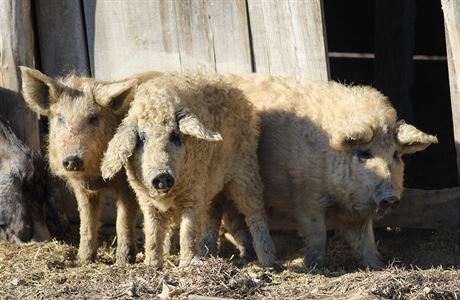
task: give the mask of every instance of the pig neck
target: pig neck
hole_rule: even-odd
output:
[[[106,182],[101,178],[103,177],[85,177],[77,181],[87,190],[90,191],[97,191],[103,189],[107,187],[107,182]]]

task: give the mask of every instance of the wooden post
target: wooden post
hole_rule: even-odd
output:
[[[74,72],[80,75],[90,75],[90,70],[87,52],[86,35],[83,14],[83,9],[79,0],[62,1],[36,0],[35,6],[40,54],[41,70],[48,75],[54,77],[60,76],[70,72]]]
[[[460,0],[441,0],[444,18],[446,41],[446,48],[448,61],[449,79],[451,100],[452,116],[453,121],[454,135],[457,157],[457,168],[459,176],[459,183],[460,181]],[[457,206],[460,211],[460,203]]]
[[[17,136],[28,145],[40,152],[38,121],[37,115],[30,111],[26,106],[20,94],[21,84],[18,66],[23,65],[34,67],[34,38],[31,15],[31,5],[29,0],[16,1],[14,0],[4,0],[0,2],[0,92],[0,114],[10,121],[12,128]]]
[[[286,76],[318,82],[326,82],[329,78],[329,71],[325,30],[323,19],[323,9],[321,0],[268,0],[264,1],[256,0],[248,0],[248,9],[252,40],[255,68],[255,72],[282,76]]]

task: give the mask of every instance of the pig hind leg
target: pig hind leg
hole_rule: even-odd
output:
[[[254,250],[252,240],[243,216],[236,208],[232,202],[227,200],[224,204],[224,210],[222,218],[222,223],[224,228],[227,232],[226,236],[229,241],[237,247],[240,253],[240,257],[249,260],[253,260],[256,258],[256,254]]]
[[[264,266],[273,266],[275,262],[275,252],[274,245],[270,236],[269,230],[263,204],[262,194],[263,188],[256,161],[245,164],[247,167],[241,166],[235,175],[225,188],[226,194],[228,198],[233,200],[239,210],[245,216],[245,220],[254,242],[254,247],[259,263]]]
[[[199,237],[200,241],[198,242],[199,254],[201,256],[217,256],[217,242],[219,234],[222,217],[222,201],[224,201],[222,194],[217,195],[208,211],[207,217],[203,221],[202,227],[202,231]]]
[[[136,258],[136,234],[135,229],[139,207],[134,197],[135,196],[122,195],[117,202],[117,218],[116,222],[117,240],[116,264],[134,263]]]

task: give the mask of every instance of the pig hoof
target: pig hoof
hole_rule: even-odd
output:
[[[156,269],[161,270],[163,266],[163,262],[162,260],[146,257],[144,261],[144,264],[148,266],[150,266]]]
[[[77,256],[78,258],[78,262],[82,265],[87,265],[91,263],[95,262],[96,257],[96,253],[90,254],[85,251],[84,253],[80,252],[79,252]]]
[[[380,261],[376,261],[378,262],[374,262],[365,264],[367,268],[368,268],[373,271],[380,271],[384,269],[386,267],[385,264]]]
[[[266,267],[271,267],[275,265],[275,257],[272,255],[266,255],[264,256],[259,258],[258,261],[261,266]]]
[[[78,260],[79,264],[83,266],[88,265],[94,262],[95,260],[95,259],[88,257],[82,258],[84,257],[79,257]]]
[[[270,271],[274,273],[281,273],[284,269],[284,268],[281,263],[277,262],[273,263],[268,269]]]
[[[316,258],[310,258],[306,257],[304,260],[304,265],[312,269],[323,269],[325,266],[324,259],[319,258],[315,257]]]
[[[121,265],[127,264],[131,264],[135,263],[136,259],[136,253],[135,249],[131,248],[126,254],[126,251],[122,251],[117,248],[116,259],[116,264]]]
[[[179,263],[179,267],[182,268],[187,267],[192,265],[196,265],[197,263],[195,259],[196,258],[181,258]]]

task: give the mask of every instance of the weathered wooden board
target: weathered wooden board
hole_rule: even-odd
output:
[[[456,146],[457,160],[457,167],[459,175],[460,173],[460,0],[441,0],[444,18],[446,41],[446,47],[448,62],[449,78],[451,101],[452,116],[454,131],[454,137]]]
[[[83,14],[83,9],[80,0],[69,0],[65,1],[55,0],[35,0],[35,6],[40,55],[41,70],[47,74],[54,77],[63,75],[72,72],[82,75],[90,75],[89,61],[87,53],[86,35]]]
[[[318,82],[323,82],[329,80],[329,72],[325,31],[323,22],[322,5],[321,0],[288,0],[284,1],[272,0],[261,1],[257,0],[248,0],[249,18],[252,40],[255,68],[255,72],[282,76],[286,76]]]
[[[174,71],[199,70],[205,72],[251,72],[251,65],[248,28],[244,0],[221,1],[217,0],[155,1],[139,0],[135,2],[119,1],[100,0],[96,2],[84,0],[84,7],[87,30],[89,55],[93,72],[97,78],[108,79],[120,78],[135,73],[151,70]]]
[[[399,206],[376,223],[374,227],[390,227],[413,228],[431,228],[433,229],[447,227],[456,227],[460,226],[460,211],[457,206],[460,201],[460,188],[453,188],[437,190],[425,190],[405,188],[403,198]],[[271,229],[281,231],[289,231],[296,230],[296,223],[291,210],[273,210],[268,212],[270,227]]]
[[[245,0],[222,1],[216,0],[185,0],[183,1],[175,1],[175,7],[178,33],[178,42],[180,54],[182,71],[195,70],[199,70],[204,72],[233,73],[247,73],[252,71],[250,52],[248,27],[246,13]]]
[[[27,108],[19,92],[21,88],[21,84],[18,66],[23,65],[34,67],[34,37],[32,25],[31,10],[31,5],[29,0],[18,1],[12,0],[4,0],[0,2],[0,107],[0,112],[5,118],[9,120],[14,131],[19,138],[34,149],[40,150],[38,123],[38,117]]]
[[[120,1],[100,0],[96,2],[91,0],[84,0],[84,7],[87,32],[89,57],[91,61],[92,74],[99,79],[118,79],[133,73],[151,70],[180,70],[180,60],[177,42],[177,33],[174,2],[170,1],[152,1],[148,0],[128,1]]]

